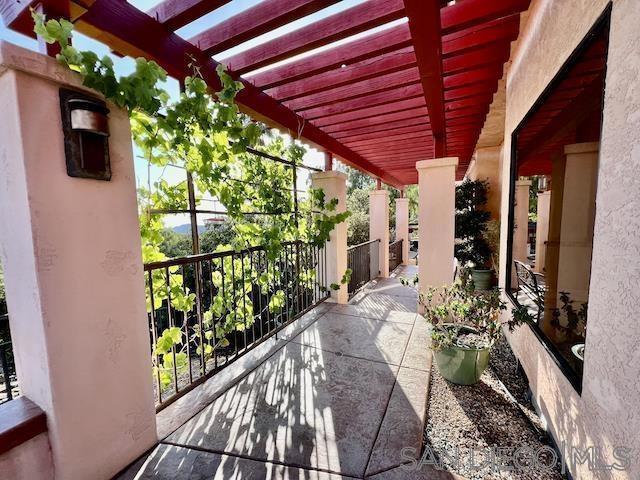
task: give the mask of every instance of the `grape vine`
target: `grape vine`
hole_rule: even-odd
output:
[[[212,93],[199,73],[197,62],[191,62],[192,75],[184,79],[183,92],[173,101],[162,85],[168,75],[156,62],[141,58],[136,59],[133,74],[117,77],[112,59],[89,51],[81,51],[72,46],[73,24],[65,20],[48,19],[33,11],[34,31],[46,42],[59,44],[58,61],[80,75],[83,85],[100,93],[111,102],[129,112],[133,140],[149,164],[158,167],[177,165],[190,173],[197,190],[219,199],[236,234],[232,244],[218,246],[219,251],[239,251],[255,246],[263,246],[268,260],[274,261],[282,255],[284,242],[300,240],[315,246],[324,245],[335,226],[346,220],[350,212],[337,212],[338,200],[326,199],[323,190],[311,189],[307,199],[300,202],[294,215],[293,184],[290,167],[279,163],[258,161],[249,150],[255,148],[300,165],[306,150],[297,139],[287,144],[281,136],[274,135],[262,124],[241,113],[234,99],[243,86],[232,78],[221,64],[217,70],[221,86],[220,91]],[[272,313],[282,308],[285,292],[270,286],[282,284],[279,270],[256,271],[244,257],[225,257],[222,271],[210,271],[210,281],[219,291],[203,315],[202,329],[197,323],[188,336],[178,327],[168,327],[157,337],[154,354],[154,372],[163,387],[173,382],[174,365],[181,370],[189,361],[186,348],[189,341],[197,344],[197,354],[209,359],[228,344],[228,334],[252,326],[256,314],[251,299],[252,284],[259,285],[262,292],[270,298],[267,307]],[[161,216],[153,211],[186,209],[188,204],[186,183],[171,184],[161,179],[150,188],[140,188],[138,194],[142,256],[145,263],[166,260],[161,250],[163,224]],[[183,273],[176,266],[154,271],[146,290],[148,312],[164,302],[185,315],[194,310],[197,295],[184,285]],[[297,283],[303,285],[313,281],[317,275],[313,268],[299,271]],[[348,283],[350,274],[347,270],[341,283]],[[269,213],[263,216],[249,215],[254,211]],[[219,289],[226,284],[234,288]],[[333,284],[328,288],[337,289],[339,285]]]

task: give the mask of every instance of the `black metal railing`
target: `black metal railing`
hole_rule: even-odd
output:
[[[362,243],[348,248],[347,252],[348,256],[348,267],[351,271],[351,275],[348,287],[349,296],[352,296],[360,289],[370,281],[378,276],[380,272],[379,263],[379,257],[380,239]]]
[[[397,268],[401,264],[403,260],[402,256],[402,252],[403,240],[401,239],[396,241],[389,244],[389,272],[391,272]]]
[[[236,360],[329,297],[330,293],[326,287],[326,249],[299,242],[287,242],[276,259],[262,247],[254,247],[240,251],[229,251],[189,256],[145,265],[148,310],[157,410],[161,409]]]
[[[11,400],[16,397],[19,393],[12,346],[8,324],[8,315],[4,314],[0,316],[0,404],[4,403]]]

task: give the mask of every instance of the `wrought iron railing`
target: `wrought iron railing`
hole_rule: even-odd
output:
[[[202,254],[146,264],[147,301],[157,410],[161,409],[236,360],[329,297],[330,293],[326,287],[326,251],[322,248],[300,242],[286,242],[278,258],[271,258],[262,246],[239,251],[230,251]],[[193,306],[175,305],[175,295],[181,292],[191,294]],[[168,349],[162,343],[168,331],[173,333],[175,342]]]
[[[391,272],[397,268],[401,264],[403,260],[402,255],[402,250],[403,240],[401,239],[396,241],[389,244],[389,272]]]
[[[8,325],[8,314],[0,315],[0,404],[11,400],[19,394],[12,346]],[[7,340],[2,341],[5,337]]]
[[[365,285],[370,281],[378,276],[380,271],[379,264],[379,257],[380,239],[362,243],[348,248],[347,252],[348,256],[348,267],[351,271],[351,275],[348,287],[349,296],[352,296]]]

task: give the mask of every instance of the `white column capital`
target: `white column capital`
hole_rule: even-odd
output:
[[[381,190],[371,190],[369,193],[370,196],[384,196],[388,197],[389,195],[389,191],[384,189],[379,189]]]
[[[457,167],[458,163],[458,157],[445,157],[436,159],[428,160],[424,160],[416,162],[416,168],[418,171],[433,168],[447,167],[449,166],[453,167]]]
[[[409,203],[409,199],[405,197],[399,197],[395,199],[397,205],[398,204],[407,204]]]
[[[515,183],[516,187],[529,187],[532,185],[532,181],[530,180],[517,180]]]
[[[585,142],[581,143],[565,145],[564,150],[565,155],[585,154],[590,153],[595,153],[599,151],[599,142]]]
[[[339,171],[333,170],[327,170],[329,171],[316,172],[311,175],[312,180],[333,179],[341,179],[346,181],[347,177],[345,173]]]

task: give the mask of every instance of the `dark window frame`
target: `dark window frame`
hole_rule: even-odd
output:
[[[602,33],[609,39],[612,4],[609,2],[602,13],[564,63],[512,132],[511,137],[509,188],[509,202],[507,240],[507,259],[505,285],[505,293],[515,308],[520,305],[511,290],[511,282],[513,266],[513,240],[515,217],[514,207],[515,191],[515,184],[519,177],[518,172],[518,136],[529,120],[548,99],[553,91],[576,64],[581,56],[588,47],[594,36]],[[578,394],[582,395],[582,383],[584,375],[580,378],[557,348],[546,336],[537,324],[530,324],[529,327],[554,362]],[[605,53],[605,83],[602,93],[603,98],[600,122],[601,133],[604,113],[604,97],[606,89],[606,74],[609,42],[607,42],[607,49]]]

